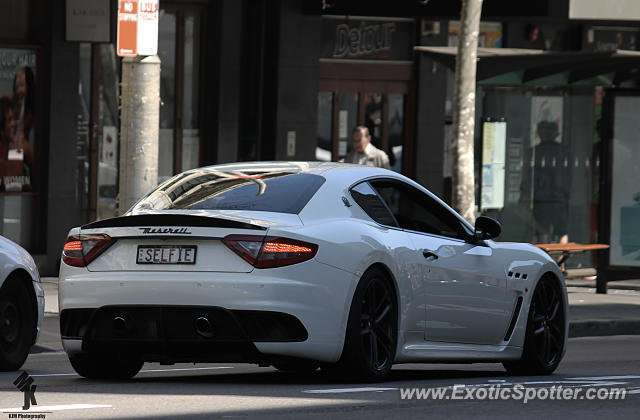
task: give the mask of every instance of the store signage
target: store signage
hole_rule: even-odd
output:
[[[621,20],[625,21],[640,20],[640,3],[636,0],[609,0],[605,1],[599,0],[569,0],[569,19],[574,20]]]
[[[153,55],[157,54],[158,35],[158,0],[119,0],[118,19],[117,54],[124,57],[131,57],[139,55]]]
[[[109,0],[66,0],[66,41],[95,42],[110,42],[110,15]]]
[[[335,16],[324,16],[323,21],[323,39],[322,58],[339,59],[393,60],[407,61],[412,59],[413,35],[413,20],[407,19],[356,18]]]

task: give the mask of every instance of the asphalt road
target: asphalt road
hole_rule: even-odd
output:
[[[47,351],[31,354],[23,368],[35,379],[37,406],[31,406],[30,414],[45,413],[45,419],[94,418],[149,419],[235,417],[284,418],[359,418],[376,419],[399,418],[498,418],[513,419],[594,418],[638,419],[640,403],[640,336],[608,336],[570,339],[567,353],[557,372],[549,377],[508,377],[500,364],[448,365],[396,365],[389,381],[373,384],[357,384],[341,381],[320,372],[302,375],[279,372],[272,368],[261,368],[251,365],[222,364],[161,366],[157,364],[146,364],[141,373],[129,382],[100,382],[83,379],[74,373],[63,352]],[[12,418],[6,411],[19,411],[23,403],[23,395],[12,385],[19,373],[0,373],[0,418]],[[434,390],[445,387],[443,399],[434,398],[406,400],[401,398],[401,388]],[[625,399],[601,400],[588,400],[587,393],[592,392],[594,396],[609,394],[612,388],[625,388]],[[47,317],[44,332],[56,325],[57,317]],[[513,396],[509,399],[495,399],[504,388]],[[523,403],[526,392],[541,398]],[[571,392],[575,399],[559,400],[563,392]]]

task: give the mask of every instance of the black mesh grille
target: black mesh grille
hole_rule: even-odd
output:
[[[134,353],[142,356],[146,360],[230,361],[255,359],[256,349],[252,342],[298,342],[308,339],[308,332],[296,317],[281,312],[230,310],[218,307],[184,306],[154,306],[125,305],[102,307],[98,309],[74,309],[64,310],[61,315],[61,330],[63,338],[83,338],[83,350],[98,353],[103,352]],[[198,330],[198,320],[206,319],[207,331]]]

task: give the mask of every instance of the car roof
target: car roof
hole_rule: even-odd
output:
[[[229,172],[242,176],[243,174],[247,175],[265,173],[305,173],[323,176],[328,182],[322,188],[327,188],[330,183],[335,188],[354,184],[360,181],[376,177],[393,178],[400,180],[427,191],[435,200],[445,207],[449,207],[446,203],[415,181],[394,171],[382,168],[339,162],[307,161],[249,161],[214,165],[188,170],[181,173],[164,182],[169,185],[183,177],[217,172],[222,173]],[[459,219],[472,228],[464,219],[451,209]]]
[[[301,172],[312,173],[329,172],[339,170],[377,169],[380,169],[361,165],[339,162],[309,161],[253,161],[251,162],[241,162],[225,164],[220,164],[208,166],[198,169],[219,171],[226,172],[244,171],[253,172],[260,172],[275,171],[279,170],[285,172]]]
[[[305,173],[321,175],[326,178],[351,178],[355,179],[376,176],[392,176],[397,177],[397,173],[386,169],[355,164],[336,162],[308,161],[266,161],[262,162],[257,161],[253,162],[244,162],[214,165],[192,170],[197,171],[201,170],[207,172],[212,171],[249,173],[276,172]]]

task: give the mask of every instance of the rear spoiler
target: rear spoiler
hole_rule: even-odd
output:
[[[149,215],[133,215],[111,218],[93,222],[82,226],[81,229],[91,229],[117,227],[161,226],[209,227],[226,228],[251,229],[256,230],[266,230],[266,227],[258,225],[234,220],[194,215],[168,214],[151,214]]]

